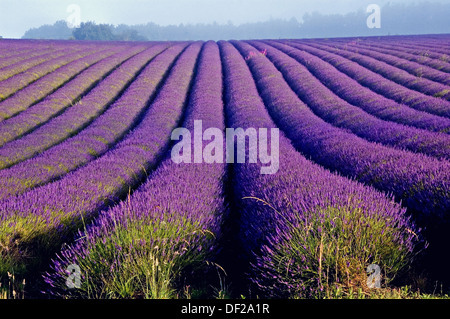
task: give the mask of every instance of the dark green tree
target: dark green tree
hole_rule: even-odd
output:
[[[32,28],[26,31],[22,38],[25,39],[69,39],[72,34],[72,29],[68,27],[66,21],[62,20],[58,20],[52,25],[43,25],[37,28]]]
[[[106,41],[110,41],[119,40],[117,36],[113,32],[113,27],[109,25],[105,24],[100,24],[98,25],[93,22],[89,21],[90,22],[82,22],[79,27],[73,30],[73,35],[74,39],[79,40],[89,40]]]

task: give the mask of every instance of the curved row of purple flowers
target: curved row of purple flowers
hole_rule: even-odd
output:
[[[297,94],[308,106],[318,116],[337,127],[350,130],[354,134],[367,140],[400,149],[405,149],[417,153],[421,153],[441,159],[450,159],[450,135],[442,133],[432,132],[382,120],[365,112],[360,108],[349,103],[335,95],[333,91],[327,88],[320,80],[325,77],[329,78],[334,75],[332,79],[336,80],[340,75],[339,86],[354,88],[353,84],[354,80],[347,78],[321,59],[299,50],[293,49],[286,45],[270,42],[275,47],[283,51],[278,51],[272,55],[272,59],[279,68],[286,80]],[[291,60],[284,57],[291,56]],[[309,71],[313,70],[314,75]],[[319,72],[323,76],[318,76]]]
[[[306,229],[308,222],[326,223],[328,216],[319,212],[335,209],[339,211],[356,210],[370,219],[396,222],[385,226],[390,229],[395,223],[399,226],[398,231],[390,240],[399,244],[399,250],[412,251],[414,239],[406,230],[411,225],[402,208],[390,198],[372,188],[330,172],[305,157],[305,153],[298,152],[293,146],[287,136],[282,135],[279,142],[280,168],[277,174],[269,175],[259,175],[259,167],[242,164],[235,164],[232,169],[233,197],[240,213],[239,226],[239,237],[253,266],[249,270],[251,279],[257,286],[270,296],[289,292],[301,297],[300,290],[306,287],[313,290],[304,293],[314,293],[315,283],[309,287],[307,281],[309,271],[321,272],[320,268],[312,270],[305,268],[306,263],[290,264],[289,255],[285,255],[283,260],[277,260],[277,254],[292,245],[305,245],[301,238],[292,238],[292,233],[299,229]],[[220,42],[225,76],[225,93],[227,125],[243,127],[276,127],[267,109],[277,108],[281,111],[290,110],[299,112],[298,116],[307,120],[307,114],[298,110],[298,98],[272,64],[264,56],[248,59],[248,68],[243,58],[255,49],[244,42]],[[318,256],[304,255],[305,251],[297,250],[298,258],[306,258],[312,263],[318,262]],[[369,261],[376,248],[371,245],[366,256],[360,255],[361,260]],[[311,237],[321,236],[321,229],[316,229],[310,233]],[[299,127],[315,125],[303,122]],[[266,46],[268,57],[272,50]],[[387,261],[380,257],[380,265]],[[338,237],[347,235],[341,233]]]
[[[141,48],[129,49],[108,57],[81,73],[74,79],[52,94],[48,96],[42,101],[32,106],[14,117],[0,123],[0,139],[7,143],[0,149],[0,168],[9,167],[19,162],[29,158],[59,143],[79,131],[104,111],[109,105],[132,80],[138,71],[157,53],[157,46],[140,53],[145,48]],[[75,98],[75,105],[70,101]],[[103,79],[109,72],[113,73]],[[121,65],[127,59],[128,61]],[[98,85],[94,86],[99,81]]]
[[[306,45],[299,41],[291,42],[287,43],[294,47],[310,52],[311,48],[319,49],[322,51],[316,50],[312,53],[316,55],[335,66],[339,70],[353,78],[361,84],[382,95],[399,103],[408,105],[412,108],[422,111],[441,116],[450,117],[450,102],[444,99],[424,94],[424,93],[410,89],[373,71],[369,68],[362,68],[359,70],[347,62],[355,59],[359,60],[368,59],[353,53],[348,52],[319,44],[308,42]],[[339,64],[334,57],[339,56],[346,58],[347,63]],[[359,73],[362,69],[364,73],[363,72],[362,77]],[[389,67],[394,69],[399,70],[394,67]]]
[[[420,69],[424,65],[432,68],[439,71],[443,72],[450,73],[450,63],[448,62],[449,56],[446,61],[444,55],[437,55],[437,58],[433,58],[429,56],[417,55],[417,51],[404,48],[404,49],[399,50],[398,46],[394,48],[393,47],[382,43],[374,44],[368,41],[360,41],[356,43],[359,45],[357,46],[368,49],[394,57],[408,61],[415,62],[418,69]],[[402,63],[402,60],[397,61]]]
[[[7,113],[3,114],[11,105],[7,107],[4,106],[5,102],[12,99],[6,99],[9,97],[16,98],[21,95],[26,95],[20,92],[29,90],[29,85],[38,83],[42,78],[47,76],[47,78],[54,76],[54,71],[71,64],[71,63],[76,65],[80,59],[88,56],[92,56],[93,53],[101,51],[98,47],[92,46],[90,47],[81,46],[73,48],[66,48],[64,54],[58,57],[52,58],[45,62],[29,69],[25,71],[0,82],[0,87],[2,94],[1,98],[2,102],[0,103],[1,107],[2,115],[1,119],[8,118],[16,113],[11,114]],[[102,51],[106,51],[104,47]],[[41,98],[46,96],[42,95]]]
[[[15,56],[8,58],[2,58],[0,73],[0,81],[5,80],[15,75],[26,71],[38,65],[50,60],[64,55],[65,52],[64,47],[59,47],[56,49],[51,49],[49,48],[40,50],[36,50],[32,52],[26,52],[21,55]]]
[[[145,290],[136,282],[148,282],[150,275],[157,276],[151,284],[162,283],[164,276],[171,286],[185,266],[194,267],[196,263],[205,265],[205,261],[210,257],[217,243],[216,239],[220,234],[220,226],[224,218],[223,180],[225,173],[225,164],[175,164],[169,156],[162,163],[128,199],[103,212],[85,232],[80,232],[76,243],[64,249],[52,263],[53,272],[45,274],[45,279],[49,285],[49,291],[66,296],[74,295],[104,297],[108,296],[133,297],[141,297]],[[202,120],[203,126],[224,129],[222,93],[222,74],[218,46],[213,42],[206,42],[203,47],[199,57],[197,70],[187,104],[186,114],[183,126],[193,132],[193,120]],[[81,272],[81,285],[79,290],[71,290],[66,287],[67,267],[72,264],[79,264]],[[115,278],[124,278],[132,288],[126,293],[121,292],[119,287],[112,287]],[[153,287],[153,294],[144,294],[144,297],[163,298],[172,297],[157,287]],[[170,275],[161,270],[157,273],[151,270],[157,267],[167,267],[171,264]],[[129,264],[127,254],[133,256],[134,262]],[[93,267],[97,260],[102,260],[101,266]],[[116,236],[119,231],[127,233],[122,236]],[[157,257],[151,257],[152,252]]]
[[[11,196],[20,194],[35,187],[55,180],[102,155],[125,135],[128,130],[132,129],[140,114],[146,110],[147,104],[155,92],[164,75],[177,55],[181,52],[184,46],[173,46],[163,52],[150,61],[143,71],[139,74],[122,95],[97,118],[77,134],[52,147],[36,156],[9,168],[0,171],[0,181],[4,186],[0,191],[0,198],[4,199]],[[93,104],[103,108],[111,99],[109,86],[100,84],[100,92],[96,93],[92,92],[86,98],[85,106],[91,108]],[[135,67],[141,63],[142,56],[147,59],[161,51],[162,47],[157,46],[150,49],[130,64]],[[110,80],[104,80],[108,82],[115,81],[115,75],[112,74]],[[128,78],[127,74],[119,74],[119,78]]]
[[[305,66],[318,79],[336,95],[342,99],[383,120],[390,121],[422,129],[438,132],[450,133],[450,119],[414,109],[406,105],[398,103],[366,87],[358,82],[356,78],[364,78],[372,76],[371,72],[356,63],[334,54],[330,54],[310,47],[302,46],[302,50],[286,46],[279,42],[266,42],[269,44],[290,55],[295,58]],[[342,71],[343,65],[347,65],[347,69],[351,68],[353,76],[353,78]],[[341,70],[337,69],[336,65],[341,65]]]
[[[12,269],[17,274],[25,274],[45,263],[45,258],[53,253],[79,229],[83,222],[89,220],[97,214],[99,210],[117,201],[146,176],[146,172],[154,167],[165,152],[169,142],[168,138],[180,119],[191,80],[196,60],[201,44],[195,43],[189,45],[174,65],[167,80],[137,126],[125,136],[122,141],[113,147],[101,157],[68,174],[56,182],[39,187],[21,195],[0,202],[0,227],[2,231],[0,235],[1,248],[0,269]]]
[[[341,44],[334,47],[344,49],[349,52],[357,53],[367,57],[370,57],[380,62],[379,69],[384,70],[387,64],[400,70],[396,72],[396,77],[402,80],[396,80],[399,84],[411,83],[412,76],[419,81],[415,84],[414,89],[431,95],[436,94],[431,91],[427,92],[422,90],[428,86],[433,86],[433,82],[444,85],[448,87],[450,84],[450,78],[447,73],[436,70],[425,65],[383,53],[380,53],[375,50],[367,49],[356,44],[351,44],[341,45]],[[385,72],[378,72],[385,76],[388,72],[392,77],[392,71],[387,68]],[[420,81],[425,79],[424,84]]]
[[[255,78],[266,85],[260,91],[266,105],[278,126],[283,129],[297,149],[321,165],[335,171],[386,192],[394,194],[397,200],[402,201],[405,206],[422,213],[418,218],[427,218],[431,215],[445,218],[449,208],[448,195],[450,191],[450,162],[384,146],[376,143],[372,143],[360,138],[355,135],[333,126],[314,114],[294,93],[297,98],[293,100],[275,99],[270,95],[271,87],[262,79],[283,79],[283,75],[272,64],[266,63],[268,66],[253,69]],[[284,63],[292,63],[293,59],[264,43],[251,42],[258,49],[267,48],[267,56],[278,67]],[[282,89],[278,87],[282,84],[277,84],[279,91],[292,91],[285,81]],[[270,73],[265,68],[272,68]],[[296,83],[290,83],[293,87]]]

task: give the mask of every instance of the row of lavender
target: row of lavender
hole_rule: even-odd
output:
[[[381,120],[367,113],[362,109],[338,97],[310,72],[311,70],[317,77],[318,73],[323,83],[332,83],[337,86],[344,87],[349,91],[357,90],[354,81],[346,77],[325,62],[307,53],[298,50],[294,50],[285,45],[273,43],[276,48],[283,49],[302,64],[293,61],[289,64],[281,62],[283,56],[281,52],[274,55],[278,60],[277,65],[283,73],[286,80],[293,88],[296,93],[308,106],[313,112],[323,119],[337,127],[348,129],[354,134],[367,140],[418,153],[422,153],[439,158],[450,159],[450,136],[446,134],[430,132],[426,130],[418,129],[388,121]],[[365,106],[364,102],[358,104]]]
[[[338,97],[383,120],[390,121],[422,129],[438,132],[448,133],[450,130],[450,119],[442,117],[412,108],[405,104],[399,103],[382,95],[388,91],[375,91],[365,85],[369,82],[380,85],[386,81],[386,88],[392,84],[388,82],[377,74],[366,69],[356,63],[334,54],[307,46],[301,46],[289,47],[280,43],[276,43],[272,42],[273,45],[284,52],[290,54],[300,62],[319,80],[325,85]],[[405,91],[404,96],[415,93]],[[431,99],[427,99],[426,102],[434,101]],[[360,81],[364,78],[364,82]]]
[[[81,100],[86,102],[78,107],[85,112],[94,106],[106,109],[103,113],[77,134],[52,147],[36,156],[6,169],[0,171],[0,182],[5,186],[1,189],[0,198],[2,199],[25,192],[30,189],[61,177],[103,154],[131,129],[142,113],[146,110],[148,102],[156,92],[158,85],[174,59],[184,47],[180,45],[169,48],[150,61],[129,86],[124,94],[108,107],[108,102],[115,96],[110,96],[111,89],[109,85],[121,79],[126,80],[130,75],[122,71],[134,66],[135,72],[143,62],[160,51],[163,47],[152,48],[131,60],[113,73],[96,88]],[[69,123],[62,123],[63,126],[70,125],[83,113],[78,114],[77,109],[71,109],[66,113],[54,119],[58,121],[61,116],[67,119]],[[41,132],[60,130],[50,122],[40,128]],[[43,144],[31,133],[31,142],[35,139],[36,148]],[[59,136],[65,132],[60,132],[56,137],[59,141],[63,139]]]
[[[201,45],[194,43],[189,46],[178,59],[164,85],[135,128],[129,132],[119,143],[112,147],[102,156],[79,169],[68,174],[58,181],[34,189],[19,196],[3,200],[0,205],[0,226],[1,257],[1,269],[10,269],[18,273],[28,273],[32,268],[42,266],[42,262],[72,236],[73,231],[79,229],[83,222],[89,220],[97,214],[98,210],[118,200],[146,176],[146,172],[151,170],[166,150],[170,133],[177,125],[183,109],[197,55]],[[147,73],[137,87],[143,86],[148,90],[149,80],[159,80],[150,76],[152,69],[148,68]],[[136,99],[133,89],[124,93],[130,102]],[[147,101],[142,100],[137,107],[145,105]],[[174,59],[169,53],[164,59]],[[107,131],[109,128],[96,127]],[[117,104],[119,109],[125,105]]]
[[[142,295],[144,290],[134,285],[138,282],[148,282],[151,276],[162,277],[167,276],[168,285],[173,285],[171,277],[188,265],[203,264],[211,254],[217,243],[214,239],[218,237],[225,210],[223,184],[225,165],[220,163],[210,164],[195,164],[177,165],[170,158],[166,158],[142,186],[125,201],[102,213],[85,233],[78,234],[80,239],[75,245],[63,250],[52,266],[53,272],[46,275],[46,281],[53,287],[52,292],[66,296],[72,293],[65,285],[67,274],[67,267],[71,264],[79,264],[83,274],[81,287],[71,294],[102,298],[109,292],[109,296],[160,298],[173,297],[161,288],[147,287],[150,293]],[[193,136],[194,120],[201,120],[204,130],[210,127],[224,129],[222,94],[222,73],[217,44],[208,41],[204,46],[201,52],[191,92],[188,98],[187,113],[183,126],[189,129]],[[134,288],[124,293],[118,286],[112,286],[116,276],[123,276]],[[100,256],[102,265],[93,269],[93,265]],[[129,263],[128,255],[133,255],[133,265]],[[155,273],[155,264],[163,269]],[[126,231],[126,235],[118,238],[117,234]],[[168,275],[164,270],[171,265]]]
[[[91,64],[97,62],[94,53],[99,52],[107,53],[112,48],[103,48],[94,46],[86,47],[80,45],[79,49],[73,48],[66,48],[64,54],[58,57],[51,58],[43,63],[16,75],[8,78],[0,83],[0,88],[2,92],[1,101],[13,95],[13,99],[8,99],[1,103],[2,119],[7,118],[15,114],[16,112],[9,113],[7,109],[11,108],[15,111],[13,102],[5,103],[12,100],[14,103],[24,103],[26,101],[31,104],[36,100],[43,98],[50,92],[55,89],[58,79],[53,77],[60,75],[59,72],[52,72],[63,67],[70,72],[73,66],[78,69],[72,75],[76,74],[86,67],[85,61]],[[45,85],[44,90],[41,94],[36,95],[36,89],[30,92],[35,94],[28,99],[25,97],[29,94],[29,86],[32,82],[34,88],[40,84]],[[42,80],[45,75],[46,82]],[[63,80],[59,85],[64,84]],[[81,58],[86,58],[82,62]],[[23,102],[20,98],[21,96],[24,100]]]
[[[392,59],[390,56],[396,57],[410,61],[418,63],[419,64],[413,64],[418,68],[412,71],[414,72],[419,71],[424,65],[446,73],[450,73],[450,56],[443,54],[439,54],[427,51],[422,52],[404,47],[399,50],[395,50],[395,46],[394,48],[386,43],[372,43],[369,41],[357,41],[356,43],[352,43],[352,47],[353,46],[364,48],[368,48],[374,52],[378,52],[387,54],[387,58]],[[402,60],[396,60],[395,62],[392,60],[394,65],[397,62],[404,66],[408,69],[411,69],[411,66],[405,65]]]
[[[428,218],[428,215],[443,216],[448,212],[450,185],[450,163],[446,160],[440,160],[402,150],[398,150],[375,143],[371,143],[335,126],[329,124],[313,113],[309,107],[302,100],[298,99],[295,104],[279,101],[265,100],[266,105],[279,127],[283,129],[299,151],[306,154],[318,163],[330,169],[335,170],[349,177],[354,178],[363,183],[371,185],[385,192],[391,193],[406,206],[421,213],[423,218]],[[271,47],[267,43],[251,42],[258,50],[266,49],[268,57],[280,71],[287,66],[295,67],[299,64],[295,59]],[[286,78],[285,86],[286,90],[292,88],[302,97],[306,97],[306,90],[301,83]],[[327,101],[320,101],[320,96],[313,95],[308,97],[308,103],[320,104]],[[256,79],[263,78],[264,74],[254,73]],[[266,91],[261,91],[264,99]],[[318,103],[313,101],[319,99]]]
[[[371,69],[357,63],[359,61],[363,61],[371,59],[371,58],[337,49],[329,46],[307,42],[306,44],[296,41],[288,41],[288,44],[316,55],[328,62],[342,72],[348,75],[357,81],[362,85],[369,88],[373,91],[397,102],[418,110],[423,111],[440,116],[450,117],[450,102],[438,96],[428,95],[413,89],[409,89],[392,79],[384,77]],[[417,79],[413,76],[410,83],[414,83]],[[372,59],[370,62],[376,64],[376,60]],[[434,93],[440,93],[436,89]],[[445,88],[442,92],[446,93]],[[393,72],[399,69],[395,68]],[[385,66],[390,69],[391,67]]]
[[[104,111],[112,100],[133,80],[134,76],[146,62],[163,48],[155,45],[122,64],[127,59],[143,50],[143,48],[129,49],[104,59],[95,65],[81,73],[74,79],[52,94],[48,96],[42,101],[33,105],[16,116],[5,121],[0,124],[0,138],[6,143],[0,151],[0,168],[5,168],[31,157],[74,134],[85,126],[93,119]],[[114,69],[117,69],[102,81],[103,76]],[[101,80],[91,91],[87,90]],[[76,99],[76,103],[72,105],[71,99]],[[81,95],[87,91],[87,95]]]

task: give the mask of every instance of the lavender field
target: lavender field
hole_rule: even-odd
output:
[[[443,293],[449,293],[450,193],[450,35],[431,35],[328,39],[171,42],[109,42],[0,39],[0,298],[240,298],[345,298],[355,293],[368,297],[395,292],[395,287],[425,290],[438,284]],[[248,153],[244,163],[193,161],[189,163],[175,163],[171,156],[173,130],[182,127],[194,132],[194,122],[202,120],[203,129],[213,128],[225,132],[226,128],[279,128],[279,139],[270,138],[269,146],[277,145],[279,166],[275,174],[261,174],[262,162],[251,163]],[[378,286],[371,285],[370,265],[378,267]],[[227,141],[215,139],[216,145],[225,145]],[[204,139],[201,146],[208,147],[209,141]]]

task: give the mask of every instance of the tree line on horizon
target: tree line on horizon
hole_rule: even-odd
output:
[[[338,14],[326,15],[318,13],[305,14],[300,22],[294,17],[289,20],[278,19],[262,22],[258,22],[235,25],[230,22],[226,24],[219,24],[215,22],[210,24],[185,24],[162,26],[152,22],[144,24],[128,25],[97,24],[93,21],[83,22],[76,28],[70,28],[64,20],[57,21],[52,25],[46,25],[36,28],[32,28],[25,32],[22,39],[65,39],[88,40],[123,41],[150,41],[219,40],[261,38],[307,38],[330,37],[373,36],[409,34],[429,34],[448,33],[450,29],[450,20],[448,14],[450,10],[450,4],[432,3],[423,3],[406,5],[402,4],[388,4],[381,9],[381,28],[368,28],[366,21],[370,14],[362,10],[345,14]]]

